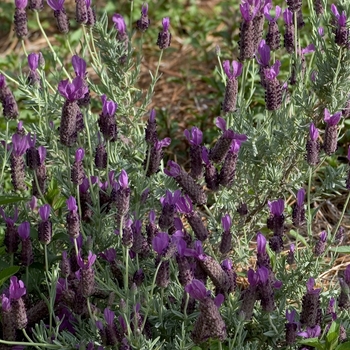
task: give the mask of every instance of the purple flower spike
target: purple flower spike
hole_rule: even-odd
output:
[[[281,64],[279,60],[276,60],[276,61],[272,67],[268,69],[267,68],[265,72],[265,76],[268,80],[272,80],[274,79],[278,76],[280,69]]]
[[[25,9],[27,6],[28,0],[15,0],[15,7],[19,9]]]
[[[72,82],[71,84],[68,79],[66,80],[62,80],[58,85],[58,92],[65,98],[69,101],[72,102],[81,99],[87,92],[88,94],[88,88],[86,84],[83,79],[79,76],[75,77]]]
[[[118,108],[118,104],[113,101],[109,100],[107,100],[106,95],[102,95],[101,97],[102,103],[102,111],[103,115],[107,116],[114,116],[115,113],[117,108]]]
[[[166,17],[162,19],[163,32],[167,32],[169,29],[170,25],[170,21],[169,17]]]
[[[297,195],[297,205],[301,207],[302,206],[303,206],[305,198],[305,192],[304,188],[302,188],[298,190]]]
[[[55,11],[62,11],[64,3],[65,0],[47,0],[48,5]]]
[[[85,78],[86,74],[87,74],[86,69],[87,66],[85,60],[77,55],[73,55],[72,59],[72,63],[76,76],[78,76],[82,78]]]
[[[152,242],[152,246],[155,251],[160,255],[162,254],[169,244],[170,238],[168,234],[163,232],[159,232],[156,237],[153,238]]]
[[[15,156],[19,157],[23,155],[25,153],[29,146],[28,143],[28,139],[26,136],[22,136],[18,134],[14,134],[12,137],[12,142],[13,148],[12,152]]]
[[[20,237],[24,240],[28,239],[30,235],[30,223],[26,221],[19,225],[18,229],[18,233]]]
[[[207,294],[207,292],[205,286],[202,281],[201,281],[197,279],[193,279],[191,283],[185,286],[185,291],[192,297],[198,300],[202,300],[206,298]]]
[[[347,19],[345,11],[343,11],[341,15],[340,15],[338,10],[336,6],[337,5],[332,4],[331,6],[331,10],[332,12],[335,16],[338,21],[338,25],[343,27],[346,26],[346,21]]]
[[[164,173],[169,176],[171,177],[175,177],[179,176],[181,172],[181,168],[180,167],[176,162],[168,160],[167,167],[170,169],[164,169]]]
[[[286,310],[286,318],[289,324],[290,323],[294,323],[296,312],[295,310],[291,310],[291,311]]]
[[[46,221],[48,220],[50,215],[51,207],[49,204],[46,204],[44,205],[39,208],[39,214],[42,220],[42,221]]]
[[[287,8],[283,13],[283,17],[286,24],[287,25],[292,25],[293,23],[293,12],[291,11]]]
[[[258,49],[258,54],[260,55],[260,59],[257,57],[258,64],[264,67],[268,67],[271,55],[270,51],[271,51],[269,46],[267,45],[265,40],[263,38],[260,43]]]
[[[28,55],[28,62],[29,68],[33,71],[34,71],[38,68],[39,62],[39,55],[40,54],[32,53]]]
[[[38,150],[39,155],[40,163],[43,164],[46,158],[47,152],[46,148],[44,146],[40,146],[39,145]]]
[[[326,231],[322,231],[320,234],[320,239],[322,242],[326,242],[327,238],[327,232]]]
[[[308,293],[313,294],[320,294],[318,293],[322,290],[320,289],[313,289],[315,284],[315,280],[313,278],[309,278],[309,279],[306,285]]]
[[[112,262],[116,259],[116,250],[114,248],[110,248],[106,250],[105,253],[100,253],[100,256],[107,261],[111,263]]]
[[[10,299],[17,300],[19,299],[26,294],[26,289],[24,285],[23,281],[19,280],[18,279],[16,276],[12,276],[10,279],[10,283],[9,292]]]
[[[126,33],[126,24],[124,19],[122,15],[118,14],[114,14],[112,18],[113,23],[114,21],[115,27],[119,33],[124,34]]]
[[[227,214],[224,216],[223,216],[221,220],[223,229],[225,230],[223,231],[230,231],[230,230],[232,223],[230,216]]]
[[[279,216],[283,214],[284,208],[284,201],[283,199],[279,199],[277,200],[272,202],[268,201],[268,205],[270,209],[271,214],[276,215],[274,216]]]
[[[318,139],[319,135],[318,129],[315,127],[314,123],[312,123],[310,124],[309,133],[311,141],[316,141]]]
[[[257,237],[257,253],[260,254],[265,255],[266,253],[266,244],[267,242],[265,236],[260,232],[258,232]]]
[[[225,73],[230,80],[232,80],[236,78],[241,75],[243,67],[243,66],[240,62],[234,61],[232,61],[232,71],[231,69],[230,62],[231,61],[227,60],[223,62],[223,69]]]
[[[89,269],[94,263],[96,259],[96,255],[89,251],[88,258],[87,257],[87,262],[84,262],[79,252],[77,259],[78,265],[83,269]]]
[[[223,118],[219,117],[218,116],[215,122],[216,126],[222,130],[222,131],[226,131],[227,130],[227,126],[226,122]]]
[[[108,308],[105,308],[104,311],[104,318],[107,324],[112,327],[114,323],[114,321],[115,313]]]
[[[338,112],[333,115],[330,115],[330,113],[328,109],[326,107],[324,114],[324,120],[329,126],[333,126],[339,123],[340,119],[342,115],[342,112]]]
[[[71,211],[77,212],[78,209],[75,198],[72,196],[70,196],[68,200],[66,202],[68,210]]]
[[[184,131],[184,135],[191,145],[195,146],[199,146],[202,143],[203,135],[202,131],[198,128],[197,127],[193,127],[191,130],[191,134],[187,129]]]
[[[84,156],[85,153],[83,148],[80,148],[76,151],[75,156],[75,161],[77,162],[81,162],[83,160]]]
[[[145,2],[142,6],[141,12],[143,16],[147,16],[148,14],[148,4],[146,3]]]
[[[303,337],[304,338],[316,338],[320,336],[321,334],[321,327],[318,325],[314,326],[316,327],[307,327],[306,331],[302,332],[300,332],[296,335]]]
[[[128,176],[125,170],[123,169],[120,174],[118,181],[120,186],[125,189],[126,188],[128,188]]]

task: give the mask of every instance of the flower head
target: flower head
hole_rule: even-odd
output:
[[[28,138],[26,136],[22,136],[18,134],[14,134],[12,137],[12,145],[13,147],[12,152],[15,156],[19,157],[23,155],[25,153],[29,146],[28,142]]]
[[[313,278],[309,278],[309,279],[306,285],[307,286],[307,290],[309,294],[319,294],[321,290],[320,288],[318,289],[314,289],[315,281]]]
[[[299,331],[298,336],[300,336],[304,338],[316,338],[320,336],[321,334],[321,327],[318,325],[317,325],[313,327],[307,327],[306,331],[300,332]]]
[[[169,17],[166,17],[162,19],[163,32],[167,32],[169,29],[170,25],[170,21]]]
[[[311,141],[314,141],[318,139],[319,135],[319,134],[318,130],[314,124],[315,123],[312,123],[310,124],[309,133]]]
[[[108,308],[105,308],[104,311],[104,318],[107,324],[112,327],[114,323],[114,321],[115,313]]]
[[[272,202],[268,201],[268,205],[270,209],[271,214],[272,214],[275,216],[279,216],[283,214],[284,208],[284,201],[283,199],[279,199],[277,200]]]
[[[88,92],[88,88],[83,79],[79,76],[76,76],[70,84],[69,79],[60,81],[58,85],[58,90],[61,95],[69,101],[72,102],[80,99]]]
[[[166,167],[170,169],[164,169],[164,173],[169,176],[172,177],[176,177],[180,175],[181,173],[181,169],[179,165],[176,162],[169,160]]]
[[[62,11],[65,0],[47,0],[48,5],[55,11]]]
[[[203,135],[202,131],[198,128],[197,127],[193,127],[190,133],[187,129],[184,131],[184,135],[191,145],[195,146],[199,146],[202,143]]]
[[[304,188],[300,188],[297,193],[297,204],[299,207],[303,206],[305,198],[305,192]]]
[[[89,251],[89,252],[88,256],[87,261],[84,261],[79,253],[77,257],[77,261],[80,268],[85,269],[89,269],[94,263],[96,259],[96,255]]]
[[[342,112],[338,112],[333,115],[332,116],[327,108],[326,108],[324,112],[324,120],[329,126],[333,126],[339,123],[340,119],[342,115]]]
[[[272,8],[273,7],[271,3],[268,3],[264,6],[264,10],[263,10],[265,18],[270,22],[273,21],[277,21],[277,20],[280,16],[282,11],[281,7],[277,6],[275,8],[275,18],[273,18],[270,14],[270,12]]]
[[[288,25],[292,25],[293,23],[293,12],[291,11],[287,8],[283,13],[283,18],[287,26]]]
[[[276,61],[273,66],[270,67],[272,68],[267,68],[265,71],[265,75],[266,79],[271,80],[275,79],[278,76],[280,69],[281,64],[279,60],[276,60]]]
[[[20,237],[24,240],[28,239],[30,235],[30,223],[26,221],[19,225],[18,229],[18,233]]]
[[[120,186],[120,187],[125,189],[128,188],[128,176],[125,170],[123,168],[122,170],[119,177],[118,182]]]
[[[230,231],[231,225],[232,225],[232,221],[229,215],[227,214],[224,216],[223,216],[221,220],[223,229],[225,230],[223,231]]]
[[[44,205],[39,208],[39,214],[42,220],[42,221],[46,221],[48,220],[50,215],[51,207],[49,204],[46,204]]]
[[[126,33],[126,29],[127,29],[125,21],[122,15],[118,14],[114,14],[112,18],[113,23],[114,21],[115,27],[119,33],[124,34]]]
[[[15,7],[19,9],[25,9],[27,6],[28,0],[15,0]]]
[[[9,292],[10,299],[17,300],[21,298],[22,296],[26,294],[26,289],[24,285],[23,281],[19,280],[18,279],[16,276],[12,276],[10,279],[10,283]]]
[[[206,298],[207,296],[207,291],[203,282],[197,279],[193,279],[191,283],[185,286],[185,291],[190,294],[190,296],[198,300],[202,300]]]
[[[118,104],[111,100],[107,100],[106,94],[101,96],[102,106],[102,111],[103,115],[108,116],[114,116],[115,113],[117,108],[118,108]]]
[[[28,55],[28,62],[29,68],[33,71],[34,71],[38,68],[39,62],[39,55],[40,54],[32,53]]]
[[[104,259],[110,263],[114,261],[115,261],[116,257],[116,250],[113,248],[109,248],[103,253],[98,254]]]
[[[236,78],[241,75],[243,67],[242,63],[236,61],[232,61],[232,68],[231,70],[230,62],[231,61],[227,60],[223,62],[223,69],[228,78],[228,79],[232,80]]]
[[[258,232],[257,237],[257,253],[263,255],[267,254],[266,253],[266,244],[267,242],[265,236],[260,232]]]
[[[164,232],[160,232],[153,238],[152,242],[152,246],[155,251],[160,255],[162,255],[162,254],[169,244],[170,240],[170,238],[168,234]]]
[[[66,202],[68,210],[71,211],[77,212],[78,209],[75,198],[72,196],[70,196],[68,200]]]
[[[82,78],[85,78],[86,74],[87,74],[86,69],[87,66],[85,60],[77,55],[73,55],[72,59],[72,63],[76,76],[78,76]]]
[[[267,45],[265,40],[263,38],[260,43],[258,47],[258,53],[257,58],[258,64],[264,67],[268,67],[271,55],[270,52],[271,51],[269,46]],[[260,55],[260,59],[259,57]]]

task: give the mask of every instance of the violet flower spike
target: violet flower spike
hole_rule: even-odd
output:
[[[228,78],[228,79],[232,80],[236,78],[241,75],[243,67],[242,63],[236,61],[232,61],[232,68],[231,70],[230,62],[231,61],[227,60],[222,63],[223,69]]]
[[[304,188],[300,188],[297,193],[297,204],[299,207],[303,206],[305,198],[305,192]]]
[[[48,5],[55,11],[62,11],[65,0],[47,0]]]
[[[41,218],[42,221],[46,221],[48,220],[50,215],[51,207],[49,204],[46,204],[44,205],[39,208],[39,214]]]
[[[197,127],[193,127],[190,133],[187,129],[184,131],[184,135],[191,145],[195,146],[199,146],[202,143],[203,135],[202,131],[198,128]]]
[[[318,139],[319,135],[318,129],[315,127],[314,123],[312,123],[310,124],[309,133],[311,141],[316,141]]]
[[[113,101],[109,100],[107,100],[106,95],[102,95],[101,97],[102,105],[102,111],[103,115],[114,116],[115,113],[117,108],[118,108],[118,104]]]
[[[232,221],[229,215],[227,214],[224,216],[223,216],[221,220],[223,229],[225,230],[223,231],[229,231],[231,227],[232,223]]]
[[[30,70],[34,71],[38,68],[39,62],[39,54],[33,53],[32,53],[28,55],[28,63]]]
[[[260,43],[258,47],[258,52],[259,56],[257,55],[256,57],[258,64],[264,67],[268,67],[271,56],[271,51],[269,46],[267,45],[265,40],[263,38]],[[259,57],[260,55],[260,59]]]
[[[18,229],[18,233],[20,237],[24,240],[28,239],[30,235],[30,223],[27,221],[19,225]]]
[[[67,207],[69,211],[73,211],[77,212],[78,209],[75,198],[72,196],[71,195],[67,201],[66,200]]]
[[[72,59],[72,63],[76,76],[78,76],[82,78],[85,78],[86,74],[87,74],[86,69],[87,66],[85,60],[77,55],[73,55]]]
[[[330,115],[330,113],[328,109],[326,108],[324,112],[324,121],[331,126],[333,126],[339,123],[340,119],[342,115],[342,112],[338,112],[333,115]]]
[[[10,299],[17,300],[19,299],[26,294],[26,289],[24,285],[23,281],[19,280],[18,279],[16,276],[12,276],[10,279],[10,283],[9,292]]]
[[[170,238],[168,234],[164,232],[160,232],[153,238],[152,242],[152,246],[154,250],[159,254],[157,255],[162,255],[162,254],[167,247],[170,241]]]
[[[203,282],[197,279],[193,279],[191,283],[185,286],[185,291],[190,294],[190,296],[198,300],[202,300],[206,298],[207,294],[207,291]]]
[[[112,21],[114,22],[115,26],[119,33],[124,34],[126,33],[126,29],[127,29],[125,21],[122,15],[118,14],[114,14],[112,17]]]
[[[75,161],[77,162],[81,162],[83,160],[85,153],[85,152],[83,148],[80,148],[76,151],[75,156]]]
[[[25,9],[27,6],[28,0],[15,0],[15,7],[19,9]]]

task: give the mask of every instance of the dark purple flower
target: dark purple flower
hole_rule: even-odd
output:
[[[27,6],[28,0],[15,0],[15,7],[19,9],[25,9]]]
[[[342,27],[346,26],[347,17],[346,16],[346,12],[344,11],[343,10],[341,15],[340,15],[338,10],[336,6],[337,5],[332,4],[331,6],[331,10],[334,15],[336,18],[338,22],[338,25]]]
[[[310,43],[312,44],[310,44],[306,47],[302,49],[301,49],[300,53],[303,57],[306,53],[307,54],[315,52],[316,49],[314,44]]]
[[[86,260],[84,261],[79,253],[77,257],[77,262],[80,268],[85,269],[85,270],[90,268],[94,263],[96,259],[96,255],[89,251],[88,257],[86,262]]]
[[[202,300],[206,298],[207,296],[207,291],[203,282],[197,279],[193,279],[191,283],[186,286],[185,287],[185,291],[190,294],[190,296],[198,300]]]
[[[65,0],[47,0],[48,5],[55,11],[62,11]]]
[[[19,225],[18,229],[18,233],[20,237],[24,240],[28,239],[30,235],[30,223],[26,221]]]
[[[10,299],[5,296],[7,295],[3,294],[1,296],[2,309],[5,313],[6,312],[10,311],[11,307]]]
[[[72,196],[71,195],[67,201],[66,200],[67,207],[69,211],[77,212],[78,210],[78,209],[75,198]]]
[[[28,138],[26,136],[22,136],[18,134],[14,134],[12,137],[12,144],[13,148],[12,151],[13,155],[17,156],[18,157],[22,156],[25,153],[29,146],[28,142]]]
[[[237,77],[241,75],[243,67],[242,63],[236,61],[232,61],[232,68],[231,70],[230,62],[231,61],[227,60],[223,62],[222,66],[225,73],[228,78],[228,79],[232,80],[237,78]]]
[[[111,100],[107,100],[106,94],[101,96],[102,106],[102,111],[103,115],[112,117],[115,113],[117,108],[118,108],[118,104]]]
[[[83,148],[79,148],[79,150],[78,148],[75,154],[75,161],[77,162],[81,162],[83,160],[85,153],[84,149]]]
[[[37,207],[38,199],[34,196],[32,196],[32,197],[28,204],[29,204],[29,208],[32,210],[30,211],[34,211]]]
[[[40,163],[43,164],[46,158],[47,151],[45,147],[44,146],[40,146],[39,145],[38,150],[39,155]]]
[[[170,238],[168,234],[164,232],[160,232],[153,238],[152,242],[152,246],[155,251],[161,256],[169,244],[170,240]]]
[[[321,334],[321,327],[318,325],[317,325],[313,327],[307,327],[306,331],[300,332],[296,335],[303,337],[304,338],[316,338],[320,336]]]
[[[223,216],[221,220],[223,229],[225,230],[223,231],[229,231],[231,227],[232,223],[232,221],[229,215],[227,214],[224,216]]]
[[[104,259],[110,263],[114,261],[115,261],[116,257],[116,250],[113,248],[109,248],[103,253],[98,254]]]
[[[43,221],[47,221],[49,219],[51,208],[49,204],[46,204],[42,206],[39,209],[39,214],[42,220]]]
[[[291,310],[291,311],[286,310],[286,318],[289,324],[290,323],[296,323],[294,322],[295,320],[296,311],[295,310]]]
[[[163,32],[167,32],[169,29],[170,25],[170,21],[169,17],[166,17],[162,19]]]
[[[125,21],[122,15],[118,14],[114,14],[112,17],[112,21],[114,22],[116,28],[120,34],[125,34],[127,29]]]
[[[76,101],[84,97],[84,95],[88,92],[88,88],[86,84],[83,79],[79,76],[76,76],[70,84],[69,79],[60,81],[58,85],[58,92],[65,98],[69,101],[71,102]]]
[[[85,60],[77,55],[73,55],[72,59],[72,63],[76,76],[78,76],[82,78],[83,79],[85,78],[87,73],[86,70],[87,65],[86,64]]]
[[[267,45],[265,40],[263,38],[260,43],[258,47],[258,54],[256,57],[257,61],[260,66],[267,67],[269,66],[269,63],[271,55],[270,53],[271,51],[269,46]]]
[[[270,213],[275,216],[279,216],[283,214],[284,208],[284,201],[283,199],[279,199],[277,200],[272,202],[268,201],[268,205],[270,209]]]
[[[190,131],[186,129],[184,132],[184,135],[191,145],[195,146],[199,146],[202,143],[203,135],[202,131],[198,128],[197,127],[193,127],[191,130],[191,133]]]
[[[265,236],[260,232],[258,232],[257,237],[257,253],[262,255],[266,255],[267,254],[266,249],[266,244],[267,242]]]
[[[104,318],[106,322],[109,326],[113,326],[114,322],[115,313],[108,308],[105,308],[104,311]]]
[[[328,125],[333,126],[338,124],[342,115],[342,112],[338,112],[333,115],[330,115],[330,113],[328,109],[326,108],[324,112],[324,120]]]
[[[24,285],[23,281],[19,280],[18,279],[16,276],[12,276],[10,279],[9,296],[11,300],[17,300],[19,299],[26,294],[26,289]]]
[[[39,54],[33,53],[32,53],[28,55],[28,63],[30,70],[34,71],[38,68],[39,62]]]
[[[298,190],[297,195],[297,205],[301,207],[302,206],[304,205],[305,196],[305,192],[304,188],[302,188]]]
[[[180,175],[181,173],[181,169],[179,165],[176,162],[172,161],[169,160],[167,164],[167,168],[169,169],[164,169],[164,173],[169,176],[172,177],[176,177]]]

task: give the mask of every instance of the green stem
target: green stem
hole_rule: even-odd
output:
[[[74,55],[74,53],[71,47],[68,35],[66,33],[65,37],[67,45],[72,56]]]
[[[38,11],[34,11],[39,28],[43,35],[50,49],[53,54],[54,60],[58,62],[62,68],[63,71],[66,75],[71,82],[71,78],[69,74],[66,70],[64,66],[61,61],[57,55],[50,42],[41,24]]]
[[[88,138],[88,142],[89,148],[90,156],[91,158],[93,154],[92,150],[91,137],[90,133],[88,120],[87,115],[88,112],[86,110],[86,113],[84,113],[84,122],[87,133]],[[94,174],[94,167],[93,162],[90,162],[91,170],[91,175]]]
[[[350,191],[349,191],[345,204],[344,204],[342,212],[337,224],[337,225],[334,231],[334,234],[335,236],[341,224],[342,220],[344,216],[350,199]]]
[[[150,156],[152,148],[150,145],[147,145],[148,148],[147,157],[145,169],[144,176],[146,177],[147,172],[149,167],[150,160]]]
[[[28,54],[26,50],[25,44],[23,39],[22,38],[21,43],[22,47],[24,52],[26,56],[27,58],[28,56]]]
[[[342,46],[341,48],[340,46],[339,51],[338,59],[336,72],[333,80],[333,83],[336,84],[338,76],[340,70],[340,66],[342,53]]]
[[[85,241],[86,237],[83,227],[82,218],[82,212],[81,207],[80,196],[79,185],[77,185],[77,195],[78,209],[80,220],[80,228],[82,235]]]
[[[45,270],[47,274],[49,272],[48,259],[47,246],[48,245],[44,244],[44,248],[45,262]]]
[[[156,278],[159,270],[162,263],[162,260],[161,260],[158,265],[155,272],[152,283],[151,287],[151,291],[149,301],[147,304],[147,308],[145,314],[144,313],[144,318],[143,323],[141,328],[141,332],[143,331],[145,324],[147,320],[148,314],[150,310],[150,306],[152,301],[153,301],[153,295],[155,287],[156,282]]]
[[[33,173],[35,184],[39,193],[40,198],[42,199],[43,203],[46,203],[45,197],[44,196],[39,185],[38,179],[37,177],[36,170],[34,170]]]

